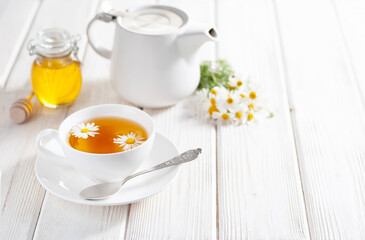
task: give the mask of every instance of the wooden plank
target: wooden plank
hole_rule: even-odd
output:
[[[8,116],[9,107],[12,101],[19,97],[26,97],[29,93],[27,89],[14,93],[4,94],[0,113],[4,116],[1,120],[1,138],[0,147],[1,151],[2,187],[2,212],[0,230],[0,239],[28,239],[32,238],[38,219],[44,197],[45,191],[36,180],[34,172],[34,164],[36,152],[35,145],[35,139],[38,132],[44,128],[57,128],[67,112],[67,108],[54,110],[46,109],[35,99],[33,99],[34,113],[30,121],[22,125],[17,125],[11,122]],[[68,28],[67,26],[81,32],[85,27],[89,13],[92,9],[92,4],[86,1],[79,1],[77,6],[73,1],[65,1],[56,5],[50,1],[43,2],[30,33],[36,33],[47,21],[52,22],[52,19],[63,19],[63,27]],[[25,65],[21,58],[16,64],[17,74],[27,72],[31,65],[31,63]],[[64,18],[67,14],[83,16],[84,21],[73,21],[76,19],[71,19],[67,22]],[[13,71],[9,78],[9,83],[18,80]]]
[[[215,151],[215,127],[207,124],[197,119],[189,117],[189,113],[191,106],[188,105],[189,101],[183,101],[172,107],[161,109],[145,109],[145,111],[151,115],[155,121],[157,130],[175,142],[181,151],[202,146],[203,154],[196,162],[182,166],[179,175],[168,189],[154,196],[139,203],[133,204],[132,203],[126,233],[126,239],[214,239],[217,237],[216,232],[216,177],[215,162],[216,156]],[[194,1],[159,1],[159,3],[175,6],[186,10],[193,20],[192,22],[199,23],[214,24],[214,3],[211,1]],[[201,49],[201,57],[205,59],[210,59],[214,58],[215,50],[213,44],[208,44]]]
[[[365,63],[365,48],[364,44],[365,38],[365,30],[361,26],[365,19],[365,2],[356,0],[348,1],[337,0],[331,2],[336,15],[337,20],[339,24],[339,30],[341,33],[345,60],[347,64],[347,69],[351,79],[354,83],[354,89],[357,89],[362,101],[362,110],[365,105],[365,84],[363,80],[365,77],[365,72],[363,67]],[[354,186],[356,190],[356,194],[363,205],[365,202],[365,182],[357,177],[356,177],[356,181]],[[357,172],[355,176],[362,176],[364,167],[361,165],[356,165],[364,162],[360,160],[351,165],[353,171]],[[364,208],[360,208],[361,216],[365,216]],[[355,154],[362,159],[365,158],[359,154]],[[362,230],[363,235],[364,230]]]
[[[265,89],[271,104],[278,112],[273,119],[267,120],[248,126],[218,126],[217,137],[218,160],[217,165],[218,173],[219,239],[309,239],[309,234],[298,166],[285,85],[283,81],[284,77],[274,10],[272,1],[260,0],[258,1],[224,1],[218,2],[218,28],[221,34],[221,40],[218,45],[218,58],[229,59],[239,74],[250,73],[252,81],[262,85]]]
[[[364,187],[365,179],[364,175],[365,137],[365,118],[357,83],[351,79],[351,71],[348,64],[339,25],[330,0],[297,2],[282,0],[276,2],[286,68],[286,74],[290,104],[293,109],[292,116],[303,183],[311,235],[313,239],[363,239],[365,235],[365,216]]]
[[[62,200],[51,194],[47,193],[44,202],[36,231],[33,239],[123,239],[127,215],[129,210],[128,206],[104,207],[93,207],[72,203]]]
[[[365,30],[362,26],[362,24],[365,20],[365,2],[357,0],[346,1],[340,0],[335,0],[331,2],[336,15],[336,18],[339,24],[339,30],[343,40],[343,47],[347,66],[350,76],[351,80],[355,82],[358,86],[359,93],[362,99],[363,106],[365,103],[365,83],[363,80],[365,77],[365,70],[363,67],[365,64],[365,48],[364,44],[365,38]]]
[[[0,44],[0,50],[1,54],[0,59],[0,88],[4,88],[8,78],[10,72],[14,64],[18,54],[21,49],[22,45],[40,5],[41,1],[39,0],[33,0],[29,1],[25,0],[15,0],[11,1],[0,1],[0,37],[1,35]]]

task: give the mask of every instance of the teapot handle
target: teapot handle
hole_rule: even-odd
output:
[[[102,12],[104,13],[98,13],[89,23],[87,27],[87,31],[88,41],[93,49],[100,55],[105,58],[110,59],[112,54],[112,50],[110,49],[108,49],[102,46],[101,43],[96,40],[95,39],[90,33],[90,30],[92,25],[96,20],[100,20],[108,23],[116,19],[116,16],[108,13]]]

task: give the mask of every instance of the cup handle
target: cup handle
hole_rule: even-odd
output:
[[[37,143],[37,147],[39,151],[45,154],[53,157],[58,155],[50,151],[44,147],[45,146],[41,144],[42,139],[46,137],[53,138],[57,140],[58,144],[61,144],[61,139],[59,138],[58,131],[57,131],[53,129],[45,129],[38,133],[36,143]]]
[[[90,31],[91,27],[96,20],[100,20],[108,23],[114,21],[116,18],[116,16],[109,13],[101,12],[103,13],[98,13],[89,23],[87,27],[87,31],[88,41],[93,49],[100,55],[105,58],[110,59],[112,54],[112,50],[107,48],[103,47],[101,43],[94,39],[94,38],[90,33]]]

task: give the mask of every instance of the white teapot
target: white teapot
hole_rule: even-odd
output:
[[[200,70],[197,53],[202,44],[208,41],[216,41],[217,35],[215,28],[207,28],[190,26],[188,15],[179,9],[168,6],[156,5],[151,5],[129,9],[124,12],[113,10],[107,13],[99,13],[90,21],[87,31],[89,42],[95,51],[103,57],[111,59],[111,78],[115,88],[120,95],[128,101],[142,107],[163,107],[172,105],[193,93],[198,86],[200,75]],[[101,20],[105,22],[116,22],[113,49],[107,49],[100,44],[91,33],[91,27],[95,20]]]

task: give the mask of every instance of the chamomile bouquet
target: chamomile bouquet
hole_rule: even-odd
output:
[[[215,62],[209,61],[201,63],[201,76],[198,88],[193,99],[196,107],[195,111],[198,111],[212,121],[219,124],[225,124],[229,123],[239,125],[244,124],[248,124],[259,121],[260,119],[273,117],[273,112],[269,110],[268,103],[262,88],[251,81],[249,76],[241,77],[237,77],[229,64],[223,60],[219,60]]]

